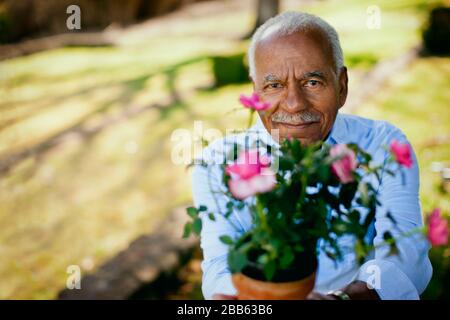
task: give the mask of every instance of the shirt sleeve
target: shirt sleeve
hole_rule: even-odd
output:
[[[214,164],[207,167],[196,165],[193,170],[192,176],[193,190],[193,198],[195,206],[205,205],[208,209],[201,217],[202,221],[202,229],[200,237],[200,245],[203,251],[203,260],[201,266],[203,274],[202,279],[202,291],[205,299],[211,299],[213,294],[217,293],[234,295],[236,292],[231,280],[231,274],[227,262],[228,246],[222,243],[218,238],[222,235],[228,235],[232,237],[237,237],[243,230],[239,221],[234,212],[227,220],[218,212],[225,212],[226,204],[226,196],[220,193],[225,187],[222,182],[220,167]],[[215,221],[210,220],[207,213],[214,213]]]
[[[432,267],[428,256],[429,244],[421,234],[402,238],[397,241],[398,254],[389,255],[390,246],[382,246],[375,250],[374,259],[368,261],[361,266],[356,279],[364,281],[371,285],[377,292],[381,299],[392,300],[400,300],[419,299],[419,295],[424,291],[430,280],[432,273]],[[383,172],[379,192],[381,205],[376,212],[375,225],[376,235],[374,239],[375,246],[383,242],[383,235],[385,231],[390,231],[395,238],[400,234],[423,225],[419,197],[419,170],[416,156],[410,144],[400,130],[396,129],[387,139],[388,143],[395,139],[403,143],[408,143],[411,149],[414,163],[411,168],[403,168],[404,174],[404,182],[400,173],[393,177]],[[395,226],[386,214],[388,209],[396,222]]]

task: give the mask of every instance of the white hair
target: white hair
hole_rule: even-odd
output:
[[[317,29],[324,33],[330,43],[333,55],[337,75],[343,66],[344,66],[343,55],[338,35],[335,29],[329,24],[318,16],[302,12],[294,12],[290,11],[278,15],[268,20],[256,30],[252,38],[248,52],[249,73],[253,80],[255,77],[255,53],[258,43],[269,36],[280,36],[289,35],[301,31],[307,31],[313,29]]]

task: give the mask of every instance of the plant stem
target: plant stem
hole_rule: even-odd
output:
[[[256,211],[258,217],[261,222],[261,224],[263,228],[267,228],[267,220],[263,210],[264,209],[261,203],[259,202],[257,196],[256,199],[256,207],[254,208]]]
[[[211,193],[216,206],[218,211],[220,215],[225,216],[221,211],[220,208],[218,201],[215,194],[217,191],[212,190],[211,179],[210,180],[212,166],[209,166],[208,169],[208,186]],[[240,229],[228,218],[226,218],[227,222],[238,232],[240,232]]]

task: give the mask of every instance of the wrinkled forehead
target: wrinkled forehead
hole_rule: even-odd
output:
[[[268,73],[287,72],[287,69],[295,68],[299,72],[308,72],[310,68],[316,70],[323,69],[324,73],[334,69],[334,61],[332,48],[330,42],[324,33],[320,29],[309,29],[303,30],[287,35],[280,35],[276,33],[276,29],[270,30],[269,28],[264,34],[261,41],[257,45],[255,49],[255,74],[258,79]]]

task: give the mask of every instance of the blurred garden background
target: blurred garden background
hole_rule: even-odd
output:
[[[450,116],[449,1],[416,0],[289,0],[131,1],[66,1],[0,0],[0,299],[54,299],[65,289],[70,264],[80,266],[83,275],[108,272],[111,287],[121,281],[114,279],[114,267],[101,269],[102,265],[121,257],[135,240],[155,233],[173,212],[191,203],[190,176],[185,166],[172,163],[172,133],[176,128],[194,130],[194,121],[202,119],[204,128],[241,129],[246,127],[247,112],[238,110],[237,95],[253,91],[246,74],[245,53],[258,16],[265,16],[260,6],[265,2],[279,11],[296,10],[317,14],[333,25],[338,31],[349,71],[349,100],[342,112],[390,121],[404,131],[414,146],[421,169],[421,198],[424,215],[439,206],[447,217],[450,213]],[[195,249],[180,260],[171,272],[134,275],[133,293],[122,298],[201,299],[199,263],[202,253]],[[422,297],[426,299],[450,299],[450,247],[432,249],[430,253],[434,269],[432,281]],[[67,30],[66,21],[70,15],[65,8],[76,3],[81,10],[81,30]],[[146,246],[158,245],[158,239],[151,239]]]

